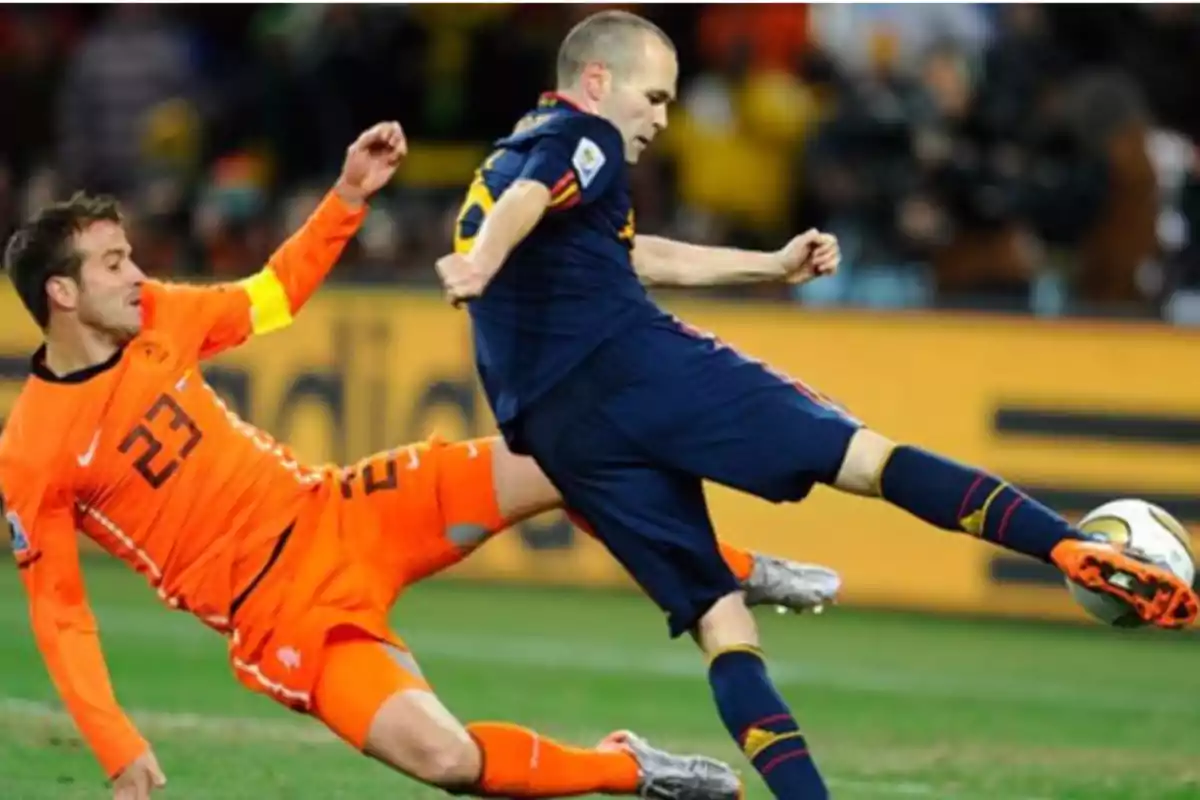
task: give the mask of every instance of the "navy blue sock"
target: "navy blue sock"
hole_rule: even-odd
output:
[[[1081,534],[1058,514],[996,477],[956,463],[915,447],[899,446],[894,450],[881,473],[879,487],[883,498],[929,523],[949,531],[963,531],[1012,550],[1049,562],[1051,550],[1062,540],[1082,538]]]
[[[756,648],[740,647],[720,652],[710,663],[709,679],[720,715],[727,729],[776,797],[791,800],[827,800],[828,791],[808,751],[808,747],[792,714],[770,680],[761,654]]]

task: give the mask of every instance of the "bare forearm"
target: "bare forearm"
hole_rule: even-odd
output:
[[[698,286],[760,282],[778,279],[782,276],[783,270],[777,253],[695,245],[655,236],[638,235],[635,240],[634,261],[635,269],[644,282],[653,285]]]
[[[499,270],[512,251],[533,229],[544,214],[550,201],[550,192],[542,183],[522,180],[514,183],[504,192],[488,215],[473,243],[469,256],[489,281]]]

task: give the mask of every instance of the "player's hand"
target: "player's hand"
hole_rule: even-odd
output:
[[[840,264],[840,250],[836,237],[831,234],[822,233],[813,229],[795,237],[777,253],[783,279],[789,284],[801,284],[818,277],[835,274]]]
[[[339,195],[348,202],[359,205],[390,181],[407,151],[407,140],[399,123],[392,121],[377,124],[363,132],[348,148],[342,171],[335,188]]]
[[[147,749],[144,753],[123,770],[112,783],[114,800],[148,800],[153,790],[161,788],[166,785],[166,778],[151,750]]]
[[[435,267],[444,288],[446,298],[456,309],[471,300],[481,296],[488,282],[489,276],[476,262],[466,255],[452,253],[443,257],[437,261]]]

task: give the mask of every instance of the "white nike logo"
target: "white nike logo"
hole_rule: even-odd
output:
[[[97,429],[87,451],[81,455],[77,456],[77,461],[80,467],[87,467],[93,459],[97,448],[101,432]]]

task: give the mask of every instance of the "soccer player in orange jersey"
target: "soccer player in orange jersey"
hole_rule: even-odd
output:
[[[433,441],[378,454],[350,467],[307,466],[285,446],[234,416],[202,379],[198,363],[259,334],[285,327],[326,275],[364,218],[366,199],[390,179],[407,149],[399,124],[375,125],[350,146],[339,180],[304,226],[278,249],[262,271],[239,283],[198,287],[151,282],[135,265],[115,202],[83,196],[49,207],[12,237],[5,259],[18,292],[46,337],[0,439],[0,500],[30,607],[35,637],[61,699],[123,800],[143,799],[166,781],[152,751],[114,698],[79,570],[77,529],[145,576],[166,604],[190,612],[227,638],[231,665],[244,686],[317,718],[356,748],[428,784],[481,796],[540,797],[603,793],[669,798],[734,798],[739,783],[728,767],[708,758],[668,755],[629,733],[614,734],[595,748],[569,748],[514,724],[457,722],[433,694],[406,645],[388,626],[387,611],[403,588],[460,560],[486,537],[527,516],[560,506],[558,494],[531,460],[513,455],[495,438],[452,444]],[[800,609],[829,600],[837,587],[836,574],[724,547],[750,598]]]

